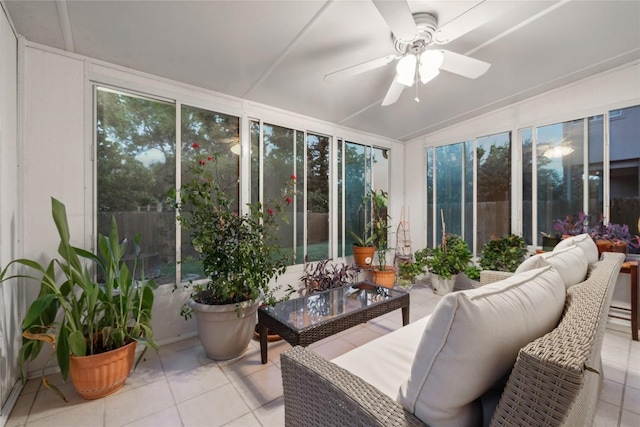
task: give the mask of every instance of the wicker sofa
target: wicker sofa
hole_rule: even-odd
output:
[[[551,331],[519,348],[515,362],[501,381],[497,381],[476,400],[483,411],[481,419],[486,426],[588,426],[593,422],[601,381],[600,353],[610,299],[624,256],[620,254],[605,253],[603,259],[589,264],[586,279],[567,288],[560,320]],[[418,411],[409,409],[382,386],[375,387],[375,374],[369,377],[366,372],[374,365],[380,374],[388,370],[393,374],[395,368],[389,365],[389,357],[366,349],[358,354],[364,367],[359,372],[357,366],[347,369],[325,359],[302,347],[295,347],[281,355],[285,408],[285,421],[287,426],[424,426],[429,422],[419,417]],[[382,340],[394,334],[404,334],[390,354],[397,354],[413,340],[420,340],[424,324],[418,326],[418,321],[373,341]],[[431,422],[433,426],[444,425],[480,425],[479,421],[470,422]],[[468,352],[474,353],[478,348],[471,348]]]

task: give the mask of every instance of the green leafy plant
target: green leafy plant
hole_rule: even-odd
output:
[[[285,221],[283,202],[289,205],[296,178],[293,174],[282,195],[282,200],[274,202],[266,209],[258,202],[247,204],[249,212],[243,215],[235,211],[231,200],[213,177],[217,156],[197,151],[199,159],[189,169],[192,178],[181,186],[179,202],[173,194],[173,204],[179,213],[178,218],[183,228],[190,233],[193,246],[203,267],[207,282],[193,285],[192,298],[198,303],[211,305],[236,304],[239,311],[241,302],[263,299],[266,304],[275,304],[274,292],[277,288],[270,289],[269,284],[272,279],[284,273],[291,256],[278,245],[277,222],[278,216]],[[193,311],[185,305],[180,313],[188,319]],[[199,144],[192,144],[195,150],[200,150]]]
[[[445,279],[449,279],[454,275],[466,271],[472,258],[472,254],[467,245],[460,236],[453,234],[446,234],[442,244],[434,248],[428,248],[426,254],[426,265],[431,273],[435,274]]]
[[[525,259],[527,252],[527,248],[526,243],[522,237],[514,234],[510,234],[500,238],[494,235],[483,247],[479,261],[480,267],[485,270],[490,270],[510,272],[514,272],[517,268]]]
[[[357,233],[352,230],[349,230],[349,233],[354,239],[353,245],[361,247],[371,247],[375,246],[374,242],[375,234],[373,233],[372,222],[371,220],[367,221],[368,217],[366,213],[371,205],[371,193],[369,192],[363,196],[360,208],[359,214],[363,217],[365,222],[362,228],[362,233],[361,235]]]
[[[71,245],[65,206],[52,197],[52,214],[60,239],[58,251],[60,258],[53,258],[46,267],[31,259],[18,259],[11,262],[0,274],[0,281],[21,278],[25,278],[41,282],[38,296],[31,304],[22,323],[23,344],[17,357],[23,381],[25,380],[25,362],[34,360],[40,353],[46,341],[55,348],[57,361],[64,379],[68,376],[70,355],[81,356],[98,354],[118,348],[135,341],[157,350],[152,334],[151,317],[154,297],[152,289],[156,287],[153,281],[144,279],[144,272],[140,280],[134,279],[140,252],[140,235],[134,238],[135,261],[131,272],[124,260],[127,243],[126,239],[120,242],[116,221],[112,219],[109,236],[99,235],[99,256]],[[24,266],[36,274],[19,274],[5,277],[13,264]],[[105,283],[97,283],[92,272],[94,266],[101,270]],[[64,398],[61,392],[48,383],[43,375],[43,384],[54,389]],[[138,358],[139,363],[145,351]]]
[[[388,249],[388,236],[390,227],[389,223],[390,217],[388,214],[388,195],[384,190],[374,191],[371,192],[372,204],[373,207],[372,212],[371,231],[372,229],[373,242],[376,247],[379,267],[380,271],[385,271],[387,266],[386,261],[386,253]]]
[[[414,257],[414,261],[409,263],[410,262],[400,263],[398,266],[398,276],[400,280],[406,281],[410,283],[414,283],[419,275],[424,273],[424,267],[428,264],[426,263],[427,253],[427,249],[422,249],[415,252]]]

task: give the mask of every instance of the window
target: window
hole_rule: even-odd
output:
[[[505,132],[459,143],[426,149],[427,173],[427,220],[429,224],[427,234],[428,244],[435,246],[442,242],[443,222],[447,232],[460,235],[474,252],[479,252],[484,244],[493,234],[500,235],[508,234],[511,229],[511,188],[510,183],[511,133]]]
[[[609,155],[610,185],[609,183],[610,203],[609,222],[619,224],[627,224],[632,235],[640,234],[639,226],[640,202],[640,105],[620,110],[615,110],[609,113],[610,148]],[[634,252],[638,253],[637,248]]]
[[[146,277],[155,279],[158,284],[175,282],[175,232],[175,213],[165,202],[168,190],[175,187],[175,104],[123,93],[99,87],[96,92],[97,112],[96,136],[97,146],[97,232],[107,236],[112,216],[116,219],[121,236],[131,241],[137,232],[141,234],[141,245]],[[125,258],[133,259],[132,245],[128,245],[129,252]]]
[[[369,195],[371,190],[381,190],[388,193],[389,185],[389,150],[346,141],[339,141],[338,164],[338,173],[341,178],[338,183],[339,213],[340,221],[344,216],[344,226],[341,221],[339,228],[339,256],[346,255],[352,255],[352,245],[354,241],[353,233],[360,236],[364,234],[366,224],[371,220],[371,199]]]

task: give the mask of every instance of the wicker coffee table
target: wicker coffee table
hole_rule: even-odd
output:
[[[367,283],[359,283],[312,294],[304,297],[278,303],[274,306],[261,307],[258,311],[258,318],[260,337],[261,356],[263,364],[267,362],[267,331],[276,333],[292,345],[307,346],[312,343],[382,315],[398,309],[402,310],[403,325],[407,325],[409,321],[409,308],[410,298],[408,293],[398,290],[381,287]]]

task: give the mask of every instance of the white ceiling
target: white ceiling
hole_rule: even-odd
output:
[[[326,83],[322,76],[337,70],[394,52],[389,28],[371,0],[297,1],[90,1],[76,0],[22,1],[4,0],[17,32],[29,40],[131,68],[399,140],[406,141],[463,120],[605,70],[640,59],[640,0],[577,1],[491,1],[495,16],[487,23],[446,45],[446,49],[492,63],[486,74],[475,80],[444,72],[426,85],[420,84],[420,103],[413,102],[416,87],[405,90],[397,104],[386,107],[379,106],[396,71],[393,64],[338,82]],[[411,11],[436,14],[440,27],[476,5],[477,1],[408,1]]]

